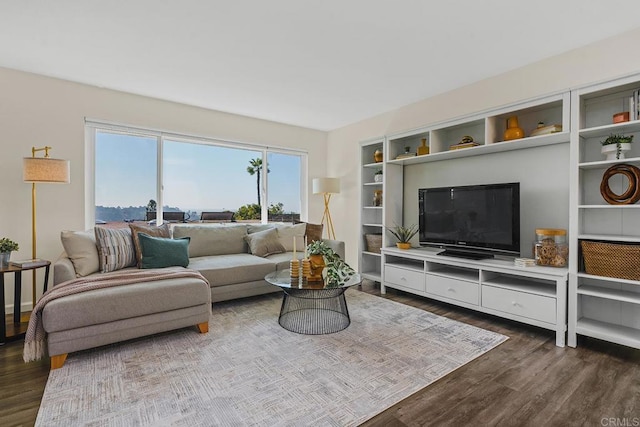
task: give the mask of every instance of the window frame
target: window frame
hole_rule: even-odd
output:
[[[162,208],[164,204],[163,159],[164,140],[171,140],[172,142],[198,144],[244,150],[260,151],[264,167],[268,170],[268,153],[275,153],[296,156],[300,156],[300,218],[306,221],[308,210],[308,151],[304,150],[285,147],[276,147],[265,144],[248,143],[166,131],[139,127],[85,118],[85,228],[89,229],[95,226],[95,206],[96,136],[98,132],[106,132],[126,135],[141,136],[149,138],[156,138],[157,150],[157,168],[156,184],[157,216],[162,219]],[[261,196],[262,200],[268,201],[268,174],[261,174]],[[266,224],[268,220],[268,203],[262,203],[261,210],[261,223]],[[161,225],[163,221],[159,221],[157,225]]]

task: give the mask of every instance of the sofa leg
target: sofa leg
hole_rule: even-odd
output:
[[[200,333],[207,333],[209,328],[209,324],[208,322],[204,322],[196,325]]]
[[[51,362],[51,370],[57,369],[62,367],[64,364],[66,360],[68,354],[67,353],[59,355],[53,356],[50,358]]]

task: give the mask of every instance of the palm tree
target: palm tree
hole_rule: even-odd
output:
[[[261,180],[261,174],[263,166],[261,158],[258,158],[250,160],[250,166],[247,167],[247,172],[252,176],[255,174],[257,177],[257,192],[258,206],[261,206],[260,186]],[[267,168],[267,173],[271,172]]]

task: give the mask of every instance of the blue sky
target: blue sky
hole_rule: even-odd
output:
[[[256,175],[250,176],[246,170],[250,160],[261,157],[261,152],[248,150],[164,140],[164,204],[185,210],[210,211],[226,209],[234,211],[243,204],[257,203]],[[157,150],[155,137],[151,138],[102,132],[96,134],[96,205],[107,206],[145,206],[151,198],[156,200]],[[301,157],[294,155],[269,153],[269,203],[283,202],[285,212],[300,212],[300,177]]]

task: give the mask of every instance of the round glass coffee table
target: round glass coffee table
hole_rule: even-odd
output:
[[[360,274],[355,274],[342,283],[330,285],[322,281],[316,282],[309,282],[300,278],[291,278],[289,269],[269,273],[265,278],[267,282],[282,288],[284,293],[279,319],[279,323],[283,328],[296,333],[312,335],[335,333],[348,327],[350,323],[350,318],[344,293],[348,287],[362,283]]]

